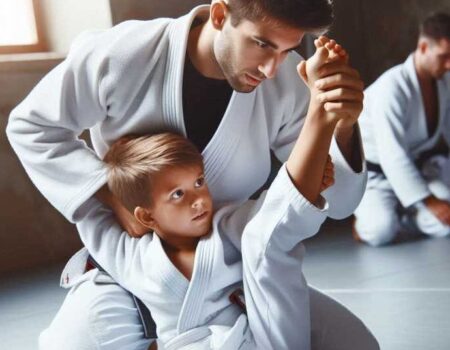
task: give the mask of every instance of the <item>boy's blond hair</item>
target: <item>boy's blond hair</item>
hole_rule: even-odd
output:
[[[172,133],[161,133],[161,134],[145,136],[136,136],[132,135],[123,137],[116,141],[111,147],[105,156],[103,161],[107,164],[108,170],[108,186],[111,191],[122,203],[127,209],[132,212],[138,206],[149,208],[152,204],[151,194],[152,186],[152,176],[171,167],[180,166],[199,166],[203,169],[203,160],[202,156],[195,146],[187,139],[179,135]]]

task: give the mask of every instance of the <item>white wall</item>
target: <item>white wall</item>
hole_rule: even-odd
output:
[[[41,9],[43,20],[42,22],[47,41],[49,45],[49,51],[63,53],[67,52],[73,39],[81,32],[87,29],[98,29],[109,28],[112,24],[109,0],[41,0],[39,2]]]

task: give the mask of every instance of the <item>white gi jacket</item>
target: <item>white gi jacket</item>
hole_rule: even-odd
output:
[[[284,165],[269,189],[256,201],[248,201],[241,205],[233,205],[222,208],[214,216],[212,233],[200,239],[196,250],[192,278],[189,282],[177,269],[166,255],[159,237],[155,234],[148,234],[139,239],[132,238],[118,226],[112,212],[97,202],[77,226],[82,240],[91,254],[111,275],[118,283],[141,299],[151,312],[157,326],[157,333],[166,350],[190,349],[195,344],[195,349],[292,349],[307,350],[310,346],[308,287],[302,274],[303,246],[300,242],[316,233],[327,215],[327,203],[322,210],[310,204],[298,191],[292,183]],[[247,314],[229,299],[230,295],[244,284]],[[68,271],[66,279],[74,278]]]
[[[434,147],[441,137],[450,145],[450,72],[437,82],[439,105],[439,120],[437,128],[433,135],[428,135],[428,130],[422,95],[414,65],[413,53],[403,64],[393,67],[377,79],[365,92],[364,109],[360,119],[361,131],[366,159],[373,163],[379,164],[403,206],[407,207],[422,200],[431,194],[427,184],[414,162],[421,153]]]
[[[147,134],[164,130],[177,131],[186,136],[182,107],[182,87],[184,62],[189,29],[195,16],[208,16],[208,6],[200,6],[178,19],[163,18],[150,21],[127,21],[107,30],[83,35],[75,42],[66,60],[44,77],[23,102],[12,111],[7,128],[8,138],[32,181],[48,200],[70,221],[79,221],[90,209],[86,202],[106,181],[106,169],[101,159],[114,141],[125,134]],[[234,92],[218,129],[204,151],[205,173],[215,204],[246,199],[265,183],[270,171],[270,149],[282,161],[286,160],[298,136],[309,103],[309,91],[296,73],[296,66],[301,58],[292,52],[284,61],[275,78],[264,82],[250,94]],[[361,199],[366,181],[366,172],[354,173],[345,160],[333,139],[330,152],[335,165],[335,184],[323,194],[330,204],[329,217],[342,218],[351,214]],[[83,130],[90,128],[94,152],[78,137]]]

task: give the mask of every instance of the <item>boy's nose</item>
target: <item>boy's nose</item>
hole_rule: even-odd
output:
[[[201,208],[203,206],[204,202],[203,198],[202,197],[198,197],[193,201],[192,206],[192,207],[198,209],[196,208]]]

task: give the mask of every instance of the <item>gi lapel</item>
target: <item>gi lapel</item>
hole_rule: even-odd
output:
[[[204,301],[209,289],[209,285],[214,266],[214,257],[217,244],[216,241],[219,239],[216,234],[211,234],[200,240],[197,246],[192,277],[183,304],[180,314],[177,327],[179,334],[183,333],[190,329],[200,326],[202,322],[201,316],[204,311],[203,307]]]
[[[178,300],[184,300],[187,291],[189,286],[189,282],[181,272],[176,268],[168,257],[161,243],[161,241],[158,235],[154,234],[153,239],[155,243],[152,250],[153,256],[151,261],[158,261],[160,262],[159,266],[157,270],[159,274],[160,280],[165,284],[168,289],[172,291]]]
[[[182,91],[184,67],[188,35],[193,19],[199,16],[209,16],[209,5],[203,5],[195,8],[188,14],[172,22],[169,29],[169,45],[163,90],[163,109],[164,119],[168,128],[182,133],[186,137],[182,104]],[[246,130],[252,118],[256,91],[250,93],[241,93],[233,92],[229,105],[219,126],[203,153],[205,161],[205,173],[208,183],[212,187],[231,157],[235,154],[241,135],[241,130]]]
[[[202,153],[205,161],[205,174],[209,185],[212,188],[222,172],[227,166],[229,161],[235,154],[235,152],[239,145],[242,134],[242,130],[248,130],[250,120],[252,119],[255,102],[256,90],[250,93],[239,93],[234,91],[231,97],[229,104],[222,120],[218,128],[210,141]]]
[[[165,75],[165,79],[163,89],[163,104],[162,108],[166,125],[172,130],[180,132],[186,137],[186,133],[182,105],[182,93],[184,66],[187,46],[187,41],[191,25],[195,17],[201,15],[209,15],[209,5],[202,5],[194,8],[190,13],[175,20],[170,24],[168,40],[169,40],[167,61]]]

